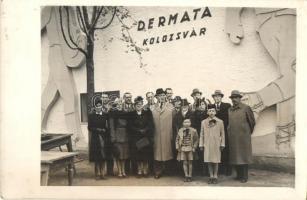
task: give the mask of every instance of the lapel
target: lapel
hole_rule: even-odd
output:
[[[161,108],[163,109],[160,109],[161,114],[164,112],[169,103],[170,102],[167,102],[163,104],[165,105]]]
[[[157,103],[155,105],[155,109],[159,114],[161,112],[160,105],[161,104]]]

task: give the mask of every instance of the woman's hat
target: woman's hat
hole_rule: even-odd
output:
[[[96,98],[95,100],[95,104],[93,105],[97,106],[97,104],[102,104],[102,102],[101,98]]]
[[[182,100],[180,96],[175,96],[173,100],[173,102],[177,102],[180,101],[181,103]]]
[[[238,97],[242,98],[242,97],[241,93],[237,90],[233,90],[231,93],[231,97],[230,95],[229,98],[234,98]]]
[[[188,106],[190,104],[187,99],[182,99],[181,103],[182,101],[182,106]]]
[[[162,88],[158,88],[156,91],[155,97],[156,96],[162,94],[166,94],[166,93]]]
[[[216,108],[214,104],[209,104],[207,107],[208,111],[210,109],[215,109]]]
[[[201,93],[200,90],[196,88],[194,89],[193,90],[191,96],[193,97],[196,93],[200,93],[198,94],[202,95],[202,91]]]
[[[224,94],[220,91],[222,90],[215,90],[214,94],[212,94],[212,97],[220,95],[222,97],[224,97]]]
[[[143,98],[141,96],[137,96],[134,100],[134,102],[135,104],[141,102],[143,102]]]

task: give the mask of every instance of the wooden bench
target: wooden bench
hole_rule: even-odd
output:
[[[48,151],[42,151],[41,154],[41,185],[46,186],[48,185],[49,174],[51,168],[60,168],[64,169],[67,168],[68,176],[68,185],[71,186],[73,182],[74,170],[73,171],[74,165],[74,157],[78,155],[78,153],[76,152],[68,152]]]

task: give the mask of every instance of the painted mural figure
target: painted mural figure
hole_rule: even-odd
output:
[[[85,62],[85,56],[79,51],[70,49],[65,42],[62,33],[60,17],[58,7],[46,7],[42,10],[41,25],[41,30],[46,29],[49,45],[49,76],[48,81],[42,95],[42,102],[41,107],[42,113],[41,115],[42,131],[45,131],[49,113],[56,101],[61,97],[64,102],[64,106],[65,118],[68,130],[74,134],[73,137],[74,141],[78,141],[82,136],[79,116],[78,101],[77,93],[74,80],[73,78],[72,69],[80,67]],[[80,31],[77,27],[74,10],[69,9],[69,13],[72,24],[76,24],[70,30],[72,37],[76,37],[79,45],[85,48],[86,44],[86,38],[80,35]],[[64,15],[62,19],[63,27],[63,31],[67,31],[67,16]]]
[[[277,104],[277,115],[276,140],[277,144],[289,141],[291,136],[295,135],[295,82],[296,60],[296,12],[294,9],[280,8],[255,8],[256,18],[258,23],[257,32],[258,32],[262,43],[273,59],[277,66],[279,77],[263,88],[255,92],[244,93],[242,100],[252,107],[255,117],[258,117],[259,113],[266,108],[273,105]],[[241,40],[243,37],[243,29],[240,18],[243,8],[228,8],[226,12],[226,25],[225,30],[233,44],[240,44]]]

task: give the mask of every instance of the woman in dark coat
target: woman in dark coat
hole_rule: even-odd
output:
[[[130,142],[132,160],[136,161],[138,173],[137,174],[140,178],[143,174],[146,178],[148,175],[148,170],[149,160],[152,158],[153,150],[152,142],[153,138],[153,119],[152,114],[150,110],[143,110],[143,98],[139,96],[139,97],[135,98],[134,102],[136,110],[131,113],[129,118],[130,118],[129,124]]]
[[[201,98],[203,99],[197,99],[196,104],[195,103],[196,110],[193,112],[191,120],[192,124],[191,126],[196,129],[198,134],[200,135],[201,125],[202,121],[208,117],[207,110],[207,103],[205,98]],[[197,172],[200,171],[201,175],[208,175],[207,164],[205,164],[203,160],[204,156],[202,155],[204,155],[203,151],[202,153],[198,147],[196,150],[196,154],[197,154],[199,159],[195,161],[196,163],[194,164],[196,173]]]
[[[192,127],[196,129],[199,135],[201,127],[201,122],[208,117],[207,110],[207,104],[205,98],[204,98],[197,100],[196,105],[197,109],[194,111],[192,119]]]
[[[107,165],[106,161],[107,159],[107,154],[106,152],[108,144],[107,144],[109,140],[108,119],[108,114],[106,110],[103,110],[102,102],[100,99],[96,101],[94,110],[93,111],[89,116],[88,123],[88,130],[91,131],[90,145],[89,150],[89,161],[91,162],[95,162],[95,175],[96,179],[104,179],[105,173],[106,175]]]
[[[130,156],[129,146],[128,127],[129,113],[123,110],[122,103],[119,101],[114,104],[118,107],[113,109],[110,113],[110,124],[111,140],[113,147],[113,155],[116,161],[116,162],[118,169],[118,177],[123,178],[121,177],[126,177],[125,163]]]

